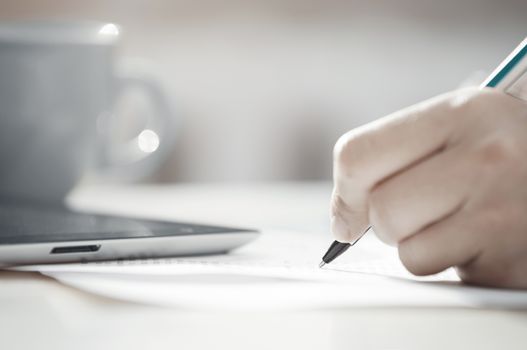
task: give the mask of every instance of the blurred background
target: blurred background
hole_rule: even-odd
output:
[[[140,62],[162,83],[174,107],[174,144],[163,163],[142,181],[170,182],[183,181],[330,180],[332,147],[339,135],[354,127],[421,100],[470,82],[477,83],[499,63],[527,34],[527,2],[523,0],[420,0],[385,1],[291,0],[224,1],[204,0],[2,0],[0,4],[0,20],[39,19],[78,19],[116,22],[122,26],[123,39],[119,49],[119,60]]]

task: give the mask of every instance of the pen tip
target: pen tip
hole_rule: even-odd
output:
[[[318,268],[321,268],[327,264],[323,261],[321,261],[318,266],[320,267]]]

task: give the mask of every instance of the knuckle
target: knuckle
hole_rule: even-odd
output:
[[[510,165],[514,167],[518,160],[521,160],[521,152],[519,142],[512,138],[497,138],[488,139],[478,144],[475,151],[478,162],[483,165],[495,171],[497,166],[506,167]]]
[[[331,201],[331,213],[330,213],[332,217],[339,217],[346,220],[357,219],[357,218],[365,216],[366,212],[364,208],[354,208],[349,205],[339,194],[333,194]]]
[[[347,152],[347,151],[350,147],[350,143],[351,138],[349,134],[350,133],[346,133],[338,138],[338,139],[334,146],[333,151],[333,157],[335,161],[338,161],[342,159]]]
[[[334,194],[331,199],[331,216],[335,216],[344,214],[348,212],[349,208],[339,194]]]
[[[426,265],[423,253],[416,244],[414,240],[410,238],[401,243],[398,247],[399,258],[406,269],[413,274],[417,276],[421,276],[429,274],[429,267]]]
[[[456,267],[457,272],[462,281],[469,284],[484,286],[506,288],[519,288],[523,289],[527,288],[527,280],[525,277],[525,269],[527,262],[523,249],[511,247],[510,243],[505,246],[496,247],[496,242],[492,242],[491,245],[487,245],[477,256],[466,263]],[[518,242],[512,242],[513,246]]]
[[[362,209],[357,210],[356,208],[350,207],[340,195],[334,194],[331,200],[331,231],[340,242],[349,242],[353,240],[355,235],[360,231],[364,230],[364,226],[368,226],[366,215],[366,211]]]
[[[449,106],[456,117],[471,118],[476,118],[479,120],[484,116],[488,115],[496,111],[496,106],[510,107],[515,106],[522,106],[522,104],[517,104],[518,101],[506,94],[496,89],[480,89],[476,87],[472,87],[459,90],[454,92],[450,100]]]
[[[461,280],[465,283],[475,285],[493,287],[516,287],[515,282],[510,271],[510,267],[506,264],[502,264],[502,261],[493,261],[492,263],[484,262],[485,257],[481,257],[478,259],[468,264],[456,267],[456,271]]]
[[[365,141],[363,136],[359,135],[360,134],[353,130],[339,137],[333,149],[333,157],[335,164],[339,165],[343,174],[351,178],[356,169],[360,169],[362,160],[363,159],[364,149],[363,145]]]
[[[476,112],[480,111],[485,103],[487,93],[483,93],[478,89],[473,87],[460,90],[455,93],[450,101],[450,106],[456,115],[464,116],[468,116],[480,113]]]

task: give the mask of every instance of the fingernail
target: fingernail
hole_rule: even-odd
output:
[[[331,219],[331,230],[336,239],[343,242],[349,241],[349,231],[348,226],[340,216],[336,215],[334,215]]]

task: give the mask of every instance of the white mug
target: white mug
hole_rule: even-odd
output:
[[[131,177],[158,163],[170,148],[172,116],[171,109],[163,92],[156,82],[141,76],[123,76],[117,73],[114,54],[119,37],[119,27],[109,23],[71,22],[0,22],[0,196],[19,197],[50,201],[62,201],[68,192],[88,170],[96,167],[99,171]],[[136,136],[126,142],[109,146],[107,123],[113,114],[114,101],[127,87],[139,87],[150,98],[155,112],[148,118],[145,126]]]

